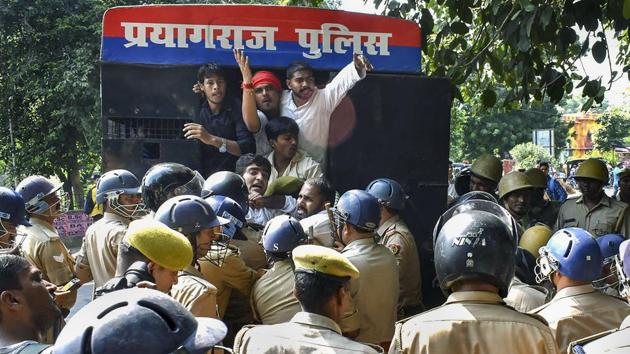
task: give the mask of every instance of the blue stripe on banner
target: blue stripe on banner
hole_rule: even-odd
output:
[[[189,65],[212,62],[222,65],[236,65],[232,50],[220,49],[206,49],[203,43],[189,43],[189,48],[168,48],[154,44],[147,47],[137,47],[125,48],[126,39],[117,37],[103,37],[102,58],[103,62],[114,62],[125,63],[148,64]],[[250,58],[250,62],[256,67],[266,67],[283,68],[295,61],[307,61],[313,68],[329,70],[341,69],[349,63],[352,57],[351,52],[344,54],[323,54],[319,59],[309,59],[302,56],[303,48],[294,42],[276,42],[276,51],[258,50],[244,50]],[[420,47],[389,46],[390,56],[373,55],[368,57],[377,72],[401,72],[420,73]]]

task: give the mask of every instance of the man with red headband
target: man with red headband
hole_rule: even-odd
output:
[[[280,81],[275,74],[269,71],[258,71],[253,77],[248,61],[248,57],[243,54],[241,50],[234,49],[234,55],[242,74],[243,80],[242,86],[243,90],[242,107],[243,119],[248,129],[254,136],[256,143],[256,151],[258,155],[267,156],[272,150],[265,133],[265,126],[269,120],[279,116],[280,110],[279,106],[282,89]]]

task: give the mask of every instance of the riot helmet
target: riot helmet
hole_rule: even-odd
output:
[[[206,198],[215,195],[221,195],[230,198],[238,203],[241,207],[244,213],[247,214],[249,210],[249,192],[245,181],[242,176],[230,171],[219,171],[209,176],[203,184],[202,197]]]
[[[510,193],[520,190],[526,189],[530,189],[534,187],[530,182],[526,174],[522,172],[518,171],[512,171],[501,178],[498,184],[499,198],[500,200],[507,196]]]
[[[614,262],[619,252],[620,245],[625,239],[621,234],[607,234],[599,237],[596,240],[601,252],[603,261],[602,264],[602,274],[600,278],[594,280],[593,283],[594,288],[601,290],[609,288],[616,288],[618,284],[618,276]]]
[[[307,242],[307,236],[298,220],[288,215],[279,215],[269,221],[263,231],[262,238],[263,247],[268,257],[279,259],[286,259],[291,257],[291,251],[298,246]]]
[[[442,290],[449,293],[455,284],[462,281],[473,280],[482,281],[498,287],[500,296],[505,297],[515,272],[516,240],[516,231],[514,222],[506,210],[494,203],[483,200],[472,200],[453,207],[443,214],[436,225],[433,235],[436,272]]]
[[[630,240],[624,240],[619,247],[619,252],[615,259],[615,263],[616,271],[619,281],[619,291],[620,295],[627,298],[630,297]]]
[[[489,180],[495,183],[499,183],[502,173],[502,165],[501,161],[496,156],[488,154],[483,154],[477,158],[471,166],[470,170],[472,174],[481,178]]]
[[[240,205],[231,198],[219,195],[214,195],[205,198],[214,211],[216,215],[229,221],[228,223],[223,225],[223,233],[227,234],[231,239],[240,240],[247,240],[246,236],[241,231],[246,224],[246,217]]]
[[[485,200],[494,203],[499,204],[495,196],[487,192],[479,191],[471,191],[459,196],[453,203],[453,205],[461,204],[471,200]]]
[[[101,176],[96,185],[96,203],[103,204],[107,201],[110,208],[116,213],[127,218],[136,219],[147,214],[144,203],[120,204],[119,196],[124,194],[129,195],[141,195],[141,187],[140,182],[134,174],[129,171],[122,169],[117,169],[107,172]]]
[[[30,225],[25,216],[25,204],[23,198],[16,192],[8,188],[0,187],[0,254],[10,254],[15,252],[19,247],[23,237],[17,237],[18,233],[16,229],[18,225],[30,226]]]
[[[380,204],[388,208],[398,211],[404,210],[405,202],[408,197],[405,193],[401,185],[395,180],[387,178],[380,178],[373,181],[367,186],[366,191],[378,200]]]
[[[600,181],[605,184],[608,183],[609,176],[607,167],[604,162],[598,159],[590,158],[583,161],[578,167],[575,173],[574,178],[578,179],[581,178],[587,178],[594,179]]]
[[[341,222],[350,224],[358,228],[369,232],[375,230],[379,226],[380,218],[380,207],[377,199],[364,190],[353,189],[346,192],[340,197],[336,205],[332,210],[337,220],[336,223],[339,229]]]
[[[85,306],[66,324],[55,343],[54,354],[115,354],[123,352],[128,353],[206,353],[224,338],[227,332],[226,326],[219,320],[208,318],[196,318],[182,305],[167,295],[155,290],[139,288],[131,288],[103,295]]]
[[[67,203],[69,200],[64,192],[61,190],[62,184],[55,185],[48,179],[42,176],[34,175],[26,178],[20,182],[16,188],[16,192],[21,195],[25,202],[26,213],[44,215],[54,217],[58,216],[67,211]]]
[[[204,182],[203,177],[197,172],[181,164],[169,162],[170,163],[162,163],[155,165],[148,170],[142,180],[142,197],[145,205],[153,211],[157,211],[161,204],[172,197],[180,195],[193,195],[200,196],[202,187]]]
[[[470,182],[471,172],[470,167],[465,167],[455,176],[454,180],[455,190],[458,195],[461,196],[470,192]]]

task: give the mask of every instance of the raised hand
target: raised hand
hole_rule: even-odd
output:
[[[369,71],[373,70],[373,66],[367,58],[361,54],[354,54],[353,59],[356,69],[360,71],[366,70],[364,71]]]
[[[242,74],[243,82],[246,83],[252,83],[252,74],[251,69],[249,65],[249,60],[247,56],[243,52],[241,49],[233,49],[235,59],[239,67]]]

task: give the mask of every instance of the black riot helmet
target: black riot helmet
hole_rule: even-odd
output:
[[[471,172],[469,166],[461,170],[455,177],[454,184],[456,193],[461,196],[469,192],[470,190],[470,186]]]
[[[202,196],[204,198],[217,195],[225,196],[237,202],[245,214],[247,214],[249,210],[248,198],[249,194],[247,186],[243,177],[233,172],[227,171],[219,171],[209,176],[203,185]]]
[[[182,195],[193,195],[200,196],[202,187],[204,182],[203,177],[197,172],[183,165],[176,163],[160,163],[150,168],[146,173],[143,178],[141,187],[143,200],[146,206],[155,212],[165,201],[175,196]]]
[[[434,250],[436,271],[440,286],[445,292],[449,292],[455,283],[466,280],[476,280],[486,282],[495,286],[499,289],[499,294],[504,298],[507,294],[509,285],[514,275],[515,269],[516,243],[516,226],[513,219],[506,210],[494,203],[483,200],[472,200],[453,207],[445,212],[438,221],[434,230]]]
[[[461,204],[471,200],[484,200],[492,202],[498,204],[496,197],[489,193],[481,191],[471,191],[457,197],[453,203],[453,205]]]

